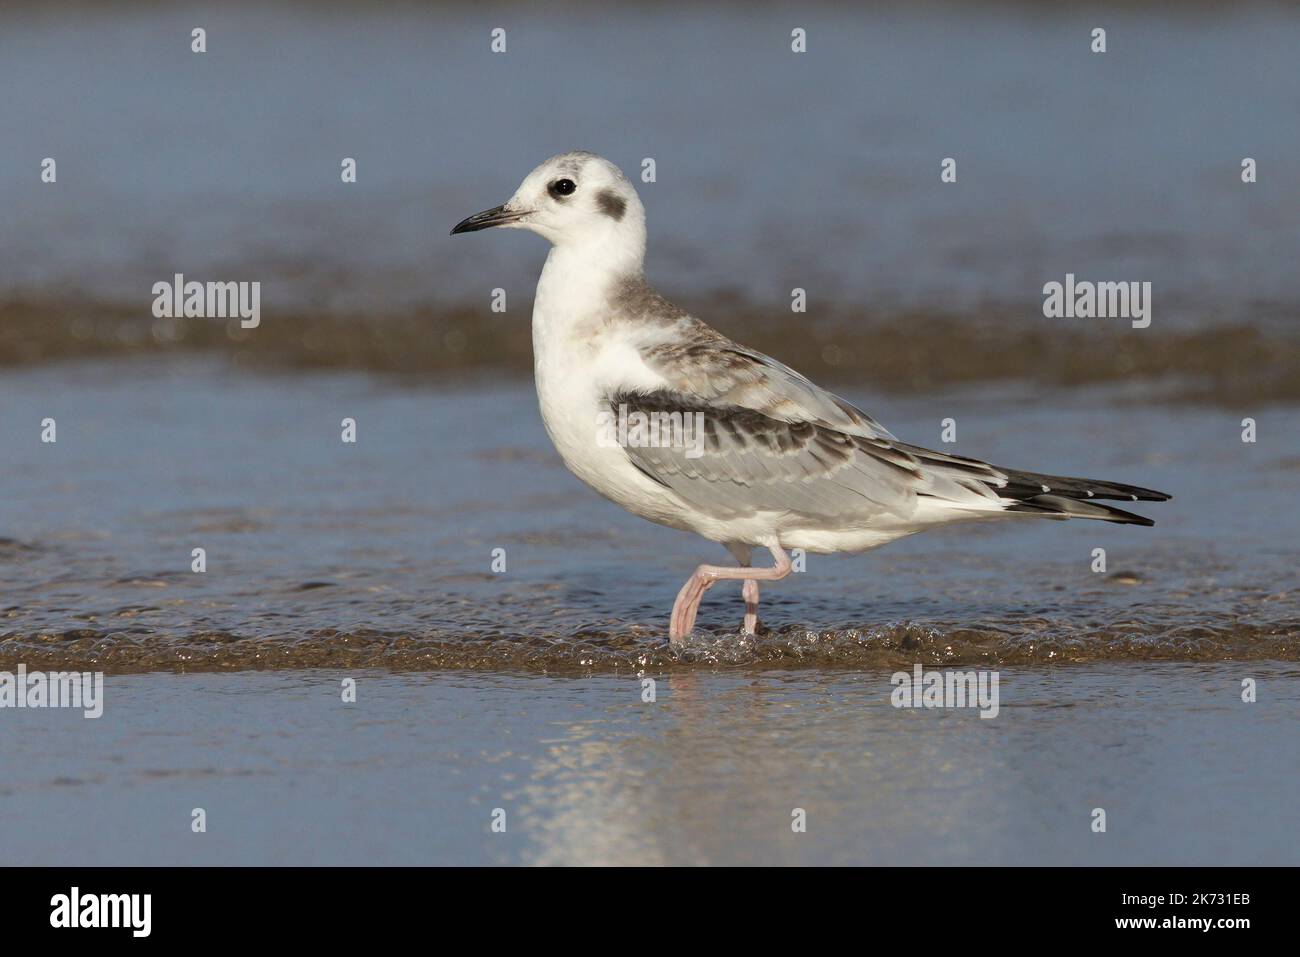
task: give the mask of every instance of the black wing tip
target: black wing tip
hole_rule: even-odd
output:
[[[1116,509],[1116,516],[1104,518],[1103,520],[1119,524],[1127,524],[1136,525],[1144,527],[1154,527],[1156,523],[1153,519]]]
[[[1071,506],[1060,501],[1054,502],[1036,501],[1032,499],[1018,500],[1006,506],[1006,511],[1030,513],[1043,517],[1061,520],[1075,518],[1105,521],[1110,523],[1154,527],[1155,523],[1152,519],[1111,506],[1091,501],[1086,502],[1087,511],[1072,511]]]
[[[1152,489],[1109,481],[1026,472],[1012,469],[999,469],[1007,476],[1007,485],[997,490],[1004,496],[1021,499],[1034,497],[1045,493],[1092,502],[1097,500],[1162,502],[1172,500],[1172,494]]]
[[[1162,502],[1171,500],[1173,495],[1155,490],[1129,486],[1117,486],[1123,491],[1129,495],[1133,500],[1142,501]]]

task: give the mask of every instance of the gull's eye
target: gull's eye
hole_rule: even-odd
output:
[[[576,185],[571,179],[563,178],[551,183],[548,187],[548,192],[554,197],[568,196],[574,193],[576,189]]]

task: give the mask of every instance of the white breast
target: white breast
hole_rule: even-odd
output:
[[[631,463],[624,449],[599,443],[599,414],[609,408],[607,397],[619,389],[641,386],[651,389],[663,386],[663,379],[646,367],[632,344],[619,331],[609,326],[603,287],[590,281],[590,273],[566,268],[565,260],[553,249],[538,284],[532,323],[536,382],[541,415],[550,438],[568,468],[597,492],[637,515],[671,527],[694,530],[688,507],[673,493],[647,477]]]

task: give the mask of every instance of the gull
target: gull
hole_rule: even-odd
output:
[[[954,523],[1019,517],[1080,518],[1149,526],[1154,522],[1097,500],[1166,501],[1170,495],[1140,487],[1015,470],[902,442],[866,413],[772,358],[737,343],[659,295],[643,278],[647,220],[637,191],[615,164],[588,151],[572,151],[548,159],[528,174],[509,201],[466,218],[452,229],[452,235],[491,228],[528,229],[552,243],[537,286],[532,321],[536,387],[544,426],[567,468],[594,490],[637,516],[721,543],[739,566],[700,565],[683,585],[673,606],[669,642],[677,645],[690,638],[703,594],[719,580],[741,581],[746,635],[758,628],[759,581],[780,581],[793,570],[787,548],[816,553],[861,552],[918,532]],[[772,567],[751,566],[754,547],[771,552]],[[637,423],[610,440],[610,422]]]

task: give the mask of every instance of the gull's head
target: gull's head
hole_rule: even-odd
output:
[[[600,156],[586,151],[575,151],[550,158],[528,174],[510,199],[501,205],[469,217],[451,229],[454,234],[496,227],[528,229],[542,236],[558,247],[585,247],[608,254],[633,255],[639,261],[644,254],[645,236],[644,209],[634,188],[617,166]]]

